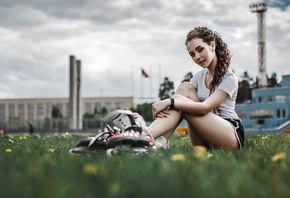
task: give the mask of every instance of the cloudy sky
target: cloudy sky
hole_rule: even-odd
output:
[[[191,71],[194,74],[201,69],[190,59],[184,44],[186,34],[196,26],[206,26],[220,34],[231,50],[232,58],[231,67],[239,77],[244,71],[248,71],[254,78],[258,74],[257,23],[257,14],[249,12],[249,4],[256,2],[252,0],[221,0],[217,1],[211,0],[81,0],[0,0],[0,65],[1,69],[0,90],[0,98],[52,98],[69,96],[69,56],[73,55],[82,62],[82,97],[129,96],[135,96],[139,104],[151,97],[158,101],[158,90],[161,82],[165,76],[174,81],[175,89],[187,73]],[[266,17],[267,63],[267,74],[277,73],[279,80],[285,75],[290,74],[289,56],[290,48],[290,4],[288,0],[268,0],[268,9]],[[152,77],[148,79],[141,79],[141,66]]]

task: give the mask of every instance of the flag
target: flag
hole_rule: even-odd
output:
[[[149,78],[149,75],[144,71],[146,70],[142,69],[142,76],[146,78]]]

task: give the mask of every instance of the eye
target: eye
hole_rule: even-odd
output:
[[[192,52],[188,54],[192,57],[193,57],[196,55]]]
[[[199,53],[203,51],[204,48],[202,47],[198,49],[198,51]]]

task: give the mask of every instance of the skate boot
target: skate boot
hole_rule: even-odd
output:
[[[107,115],[104,119],[106,121],[112,122],[114,125],[121,129],[121,133],[111,137],[108,143],[108,148],[113,148],[119,145],[124,145],[133,147],[137,147],[156,148],[155,145],[155,141],[150,133],[148,132],[146,124],[143,118],[138,113],[134,113],[131,111],[127,109],[124,109],[120,110],[116,110]]]
[[[105,128],[104,132],[103,132],[99,134],[94,137],[84,138],[86,139],[81,139],[77,144],[75,148],[71,149],[70,150],[69,152],[73,154],[90,152],[99,151],[106,151],[108,148],[108,142],[111,137],[120,132],[119,131],[118,129],[112,129],[108,124]]]

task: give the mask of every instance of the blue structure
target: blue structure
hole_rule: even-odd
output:
[[[274,88],[258,89],[252,91],[252,102],[244,104],[236,104],[236,111],[239,116],[242,120],[243,125],[246,133],[250,133],[254,134],[261,133],[281,133],[283,129],[290,128],[290,75],[283,75],[282,80],[281,87]]]

